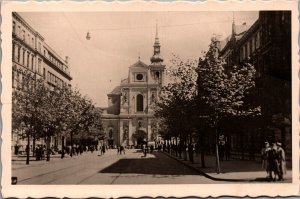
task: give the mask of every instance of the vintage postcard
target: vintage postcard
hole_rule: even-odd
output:
[[[4,1],[1,7],[1,40],[2,60],[1,64],[2,142],[1,150],[2,178],[2,197],[65,197],[76,198],[99,197],[105,198],[127,196],[173,197],[196,196],[202,197],[227,195],[236,196],[287,196],[299,194],[299,90],[298,37],[299,27],[297,1],[193,2],[145,2],[141,1],[123,2],[32,2]]]

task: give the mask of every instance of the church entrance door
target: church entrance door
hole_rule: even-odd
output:
[[[133,135],[136,140],[136,143],[138,147],[139,147],[143,146],[141,145],[147,142],[147,133],[145,131],[141,130],[137,130]]]

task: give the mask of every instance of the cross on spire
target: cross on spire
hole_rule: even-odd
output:
[[[156,18],[156,38],[158,38],[158,20]]]

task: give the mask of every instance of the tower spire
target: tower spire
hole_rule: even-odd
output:
[[[158,35],[158,23],[156,19],[156,32],[154,46],[153,45],[154,49],[154,53],[150,60],[151,60],[151,63],[159,63],[163,62],[163,60],[160,56],[160,45]]]
[[[156,38],[158,38],[158,20],[156,18]]]
[[[235,35],[236,34],[236,30],[235,21],[234,13],[233,11],[232,25],[232,35]]]

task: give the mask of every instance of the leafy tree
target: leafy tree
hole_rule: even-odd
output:
[[[26,164],[29,164],[30,137],[36,138],[38,137],[42,137],[41,132],[45,118],[45,109],[46,111],[45,105],[43,102],[47,92],[47,90],[44,86],[41,80],[36,79],[36,76],[32,76],[29,74],[24,74],[22,80],[22,81],[14,91],[13,89],[12,98],[12,127],[15,132],[19,132],[19,136],[23,138],[27,138],[26,155],[27,153]]]
[[[46,138],[47,152],[47,161],[50,161],[50,140],[53,135],[62,136],[62,143],[64,144],[64,136],[70,135],[71,139],[71,143],[74,134],[84,131],[89,135],[99,133],[99,135],[102,128],[101,117],[101,111],[96,108],[91,100],[81,95],[79,91],[68,87],[48,87],[43,80],[38,80],[34,77],[30,76],[25,76],[22,80],[19,87],[13,91],[12,122],[13,131],[26,133],[22,136],[28,138],[27,148],[29,149],[30,143],[30,137],[37,138]],[[27,151],[27,164],[29,164],[29,150]],[[64,156],[64,145],[62,146],[62,159]],[[21,132],[20,129],[24,129]]]
[[[166,127],[164,133],[163,133],[166,138],[176,137],[180,138],[180,148],[182,150],[183,144],[187,142],[189,137],[189,143],[191,143],[191,134],[192,130],[195,126],[196,121],[194,116],[195,110],[195,97],[197,94],[197,87],[196,83],[197,75],[195,72],[197,65],[197,61],[193,60],[182,61],[179,57],[174,55],[173,59],[171,61],[172,65],[169,72],[169,76],[171,80],[168,84],[161,89],[161,94],[159,99],[156,104],[155,115],[156,117],[160,118],[161,122],[160,126]]]
[[[218,136],[219,138],[218,130],[220,121],[224,118],[230,116],[247,116],[260,114],[260,107],[256,107],[252,108],[248,106],[244,106],[244,101],[246,96],[255,85],[254,79],[255,77],[255,67],[249,64],[245,64],[240,66],[233,66],[232,70],[228,71],[224,68],[225,61],[218,55],[218,42],[216,38],[212,38],[211,43],[207,52],[203,57],[199,59],[198,72],[198,80],[199,102],[206,105],[208,109],[207,114],[209,121],[215,132],[216,151],[217,167],[217,173],[219,173],[220,169],[218,147]]]

